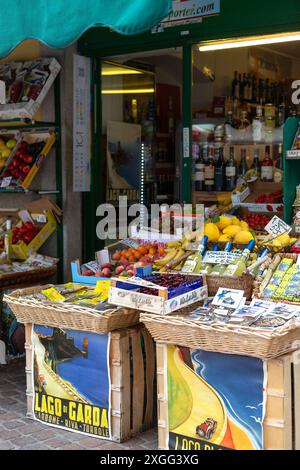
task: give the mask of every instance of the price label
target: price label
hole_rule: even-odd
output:
[[[139,245],[139,244],[136,240],[130,239],[124,239],[123,241],[122,239],[122,244],[124,244],[126,246],[131,247],[137,249]]]
[[[203,260],[203,263],[208,264],[225,264],[227,265],[236,260],[240,258],[240,253],[232,252],[221,251],[217,252],[213,251],[208,251],[205,256]]]
[[[292,229],[292,227],[291,227],[278,217],[276,216],[275,215],[265,227],[265,229],[267,232],[275,237],[280,235],[284,233],[289,233]]]
[[[3,177],[1,184],[1,188],[4,188],[9,187],[12,179],[12,177],[5,177],[4,179]]]

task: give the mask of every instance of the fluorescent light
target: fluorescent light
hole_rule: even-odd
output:
[[[114,68],[106,68],[102,69],[101,75],[104,76],[109,76],[128,75],[133,75],[144,74],[141,71],[133,69],[118,67]]]
[[[116,89],[106,90],[102,90],[102,94],[106,95],[111,94],[139,94],[150,93],[154,93],[155,89],[153,88],[142,88],[138,89]]]
[[[203,44],[199,46],[199,51],[203,52],[236,48],[254,46],[272,44],[276,44],[295,41],[300,41],[300,34],[298,31],[297,33],[283,34],[264,36],[257,36],[245,38],[241,38],[226,40],[215,41]]]

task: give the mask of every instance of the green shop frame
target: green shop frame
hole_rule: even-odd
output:
[[[283,3],[270,0],[260,1],[242,2],[235,0],[221,0],[221,10],[218,16],[204,17],[202,22],[165,28],[160,32],[151,32],[130,36],[124,36],[106,28],[96,27],[89,29],[81,38],[78,43],[78,50],[80,54],[94,58],[94,69],[92,89],[93,93],[93,120],[92,177],[91,192],[84,195],[84,259],[93,259],[95,250],[101,248],[101,242],[96,239],[96,207],[105,201],[105,194],[99,183],[105,156],[101,139],[101,77],[99,71],[101,67],[101,60],[112,56],[182,47],[183,54],[182,59],[182,134],[191,136],[192,114],[191,104],[192,88],[192,60],[193,46],[210,41],[300,32],[300,2],[296,0],[287,0]],[[189,143],[190,149],[188,157],[181,151],[182,167],[180,186],[181,202],[191,202],[191,137]],[[286,177],[284,183],[284,192],[294,191],[286,188]],[[285,218],[290,219],[289,211],[285,210]],[[286,172],[289,164],[286,160],[285,165]],[[292,196],[290,193],[287,200],[291,200]]]

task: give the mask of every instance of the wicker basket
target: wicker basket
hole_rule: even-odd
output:
[[[206,325],[199,321],[187,317],[187,315],[197,307],[197,303],[192,306],[176,311],[177,315],[159,316],[148,313],[141,313],[140,318],[156,341],[190,348],[222,353],[251,356],[263,359],[270,359],[284,355],[299,348],[300,334],[300,329],[293,320],[284,326],[268,330],[250,327],[219,324]]]
[[[19,321],[24,324],[32,323],[40,325],[86,331],[105,334],[111,331],[128,327],[139,323],[139,312],[136,310],[124,308],[110,310],[102,312],[97,310],[77,305],[44,302],[37,300],[31,300],[24,297],[24,296],[37,293],[46,288],[43,286],[38,286],[14,291],[13,293],[4,296],[4,300],[9,306]],[[53,287],[51,284],[46,287]]]
[[[217,292],[220,287],[235,289],[244,290],[245,294],[244,295],[249,301],[252,296],[254,278],[248,274],[244,274],[238,277],[236,276],[211,275],[205,275],[205,281],[207,285],[208,289],[208,296],[214,296]]]
[[[41,268],[23,272],[7,273],[9,274],[0,275],[0,291],[7,290],[13,288],[24,286],[35,285],[45,282],[49,282],[50,279],[55,276],[58,268],[54,266],[49,268]]]

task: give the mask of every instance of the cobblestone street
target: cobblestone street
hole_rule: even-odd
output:
[[[111,450],[153,450],[157,449],[157,435],[155,430],[148,431],[122,444],[115,443],[67,431],[57,429],[26,418],[26,395],[25,360],[18,360],[18,362],[14,362],[7,366],[0,366],[0,450],[98,450],[108,451]]]

